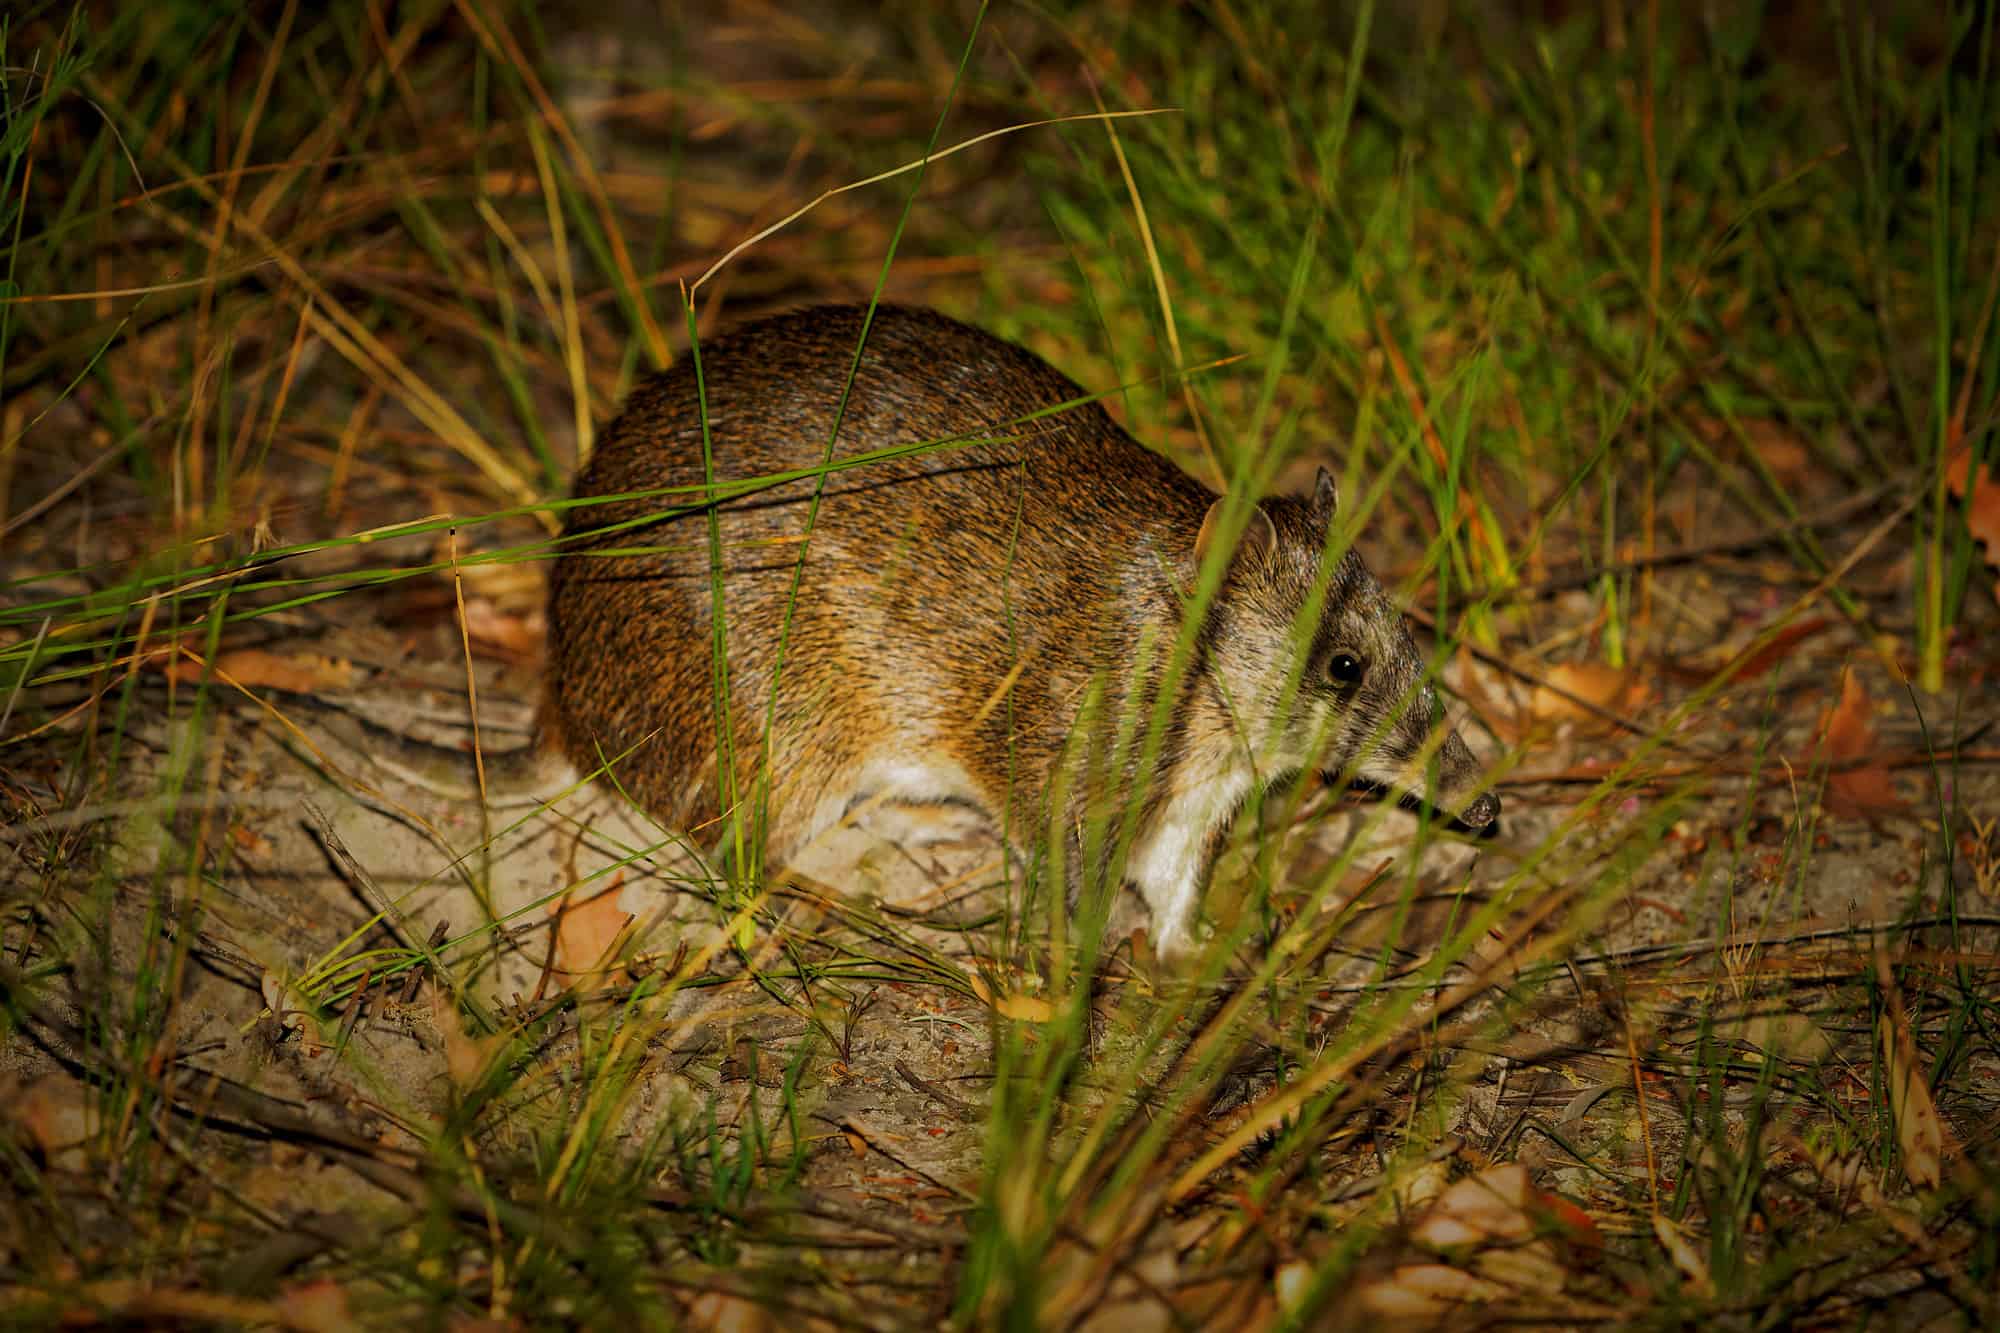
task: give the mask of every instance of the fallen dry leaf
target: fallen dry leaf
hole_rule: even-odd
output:
[[[1632,671],[1596,663],[1560,663],[1541,673],[1544,683],[1536,686],[1528,701],[1528,714],[1533,720],[1545,722],[1568,722],[1604,725],[1608,720],[1585,704],[1616,714],[1624,714],[1643,704],[1649,693],[1648,685]]]
[[[309,694],[350,689],[353,678],[352,663],[345,659],[313,654],[280,654],[261,649],[243,649],[223,652],[214,659],[215,679],[232,682],[247,689],[267,688],[294,694]],[[199,680],[204,668],[195,660],[183,655],[174,657],[164,668],[166,676],[175,681]]]
[[[493,601],[483,598],[473,598],[465,601],[464,622],[467,635],[474,644],[517,661],[535,661],[542,655],[546,633],[546,619],[539,609],[518,614],[504,610]]]
[[[1693,1245],[1670,1218],[1655,1211],[1652,1220],[1654,1233],[1692,1291],[1699,1295],[1705,1296],[1713,1294],[1713,1284],[1707,1264]]]
[[[284,1319],[285,1327],[307,1333],[348,1333],[361,1327],[352,1314],[345,1290],[330,1279],[319,1279],[292,1285],[282,1292],[277,1303]]]
[[[1711,672],[1704,670],[1697,673],[1697,678],[1705,681],[1710,674],[1728,673],[1731,683],[1740,685],[1758,678],[1779,661],[1789,656],[1803,642],[1832,625],[1833,621],[1826,617],[1815,617],[1795,622],[1779,632],[1760,647],[1749,647],[1729,657]]]
[[[1913,1041],[1886,1010],[1878,1020],[1892,1117],[1896,1127],[1905,1175],[1919,1189],[1934,1189],[1941,1181],[1945,1134]]]
[[[91,1134],[92,1109],[80,1085],[63,1075],[49,1074],[35,1080],[17,1094],[0,1085],[11,1120],[25,1133],[27,1141],[40,1151],[45,1159],[65,1169],[77,1170],[86,1165],[84,1147]]]
[[[1764,418],[1750,418],[1739,421],[1753,452],[1775,476],[1782,480],[1795,480],[1804,476],[1812,467],[1813,455],[1808,444],[1782,422]]]
[[[1007,989],[1011,985],[1026,985],[1030,990],[1040,983],[1026,977],[1017,970],[1009,969],[1010,975],[988,977],[977,966],[968,966],[966,970],[967,981],[975,997],[1006,1019],[1034,1023],[1046,1023],[1054,1017],[1054,1006],[1051,1001],[1020,990]]]
[[[1807,1015],[1800,1013],[1758,1015],[1717,1024],[1717,1035],[1741,1041],[1765,1053],[1816,1065],[1835,1054],[1833,1044],[1820,1027]]]
[[[1463,1304],[1488,1302],[1527,1292],[1548,1295],[1562,1291],[1568,1277],[1556,1241],[1581,1241],[1597,1249],[1603,1244],[1594,1223],[1577,1207],[1534,1186],[1525,1167],[1507,1162],[1447,1186],[1410,1230],[1411,1242],[1455,1259],[1453,1264],[1422,1262],[1399,1265],[1387,1276],[1366,1284],[1357,1295],[1360,1308],[1383,1317],[1406,1318],[1436,1315]]]
[[[1779,480],[1794,480],[1804,475],[1812,465],[1813,455],[1809,445],[1784,423],[1770,418],[1738,417],[1733,423],[1751,450]],[[1707,444],[1718,445],[1734,440],[1735,435],[1721,419],[1703,415],[1694,420],[1695,427]]]
[[[229,827],[229,837],[239,853],[247,860],[260,861],[267,859],[272,851],[271,843],[254,829],[244,824],[234,823]]]
[[[1174,1313],[1170,1314],[1150,1292],[1128,1302],[1105,1303],[1101,1320],[1096,1313],[1078,1327],[1086,1333],[1122,1333],[1129,1329],[1203,1328],[1268,1329],[1279,1325],[1277,1302],[1264,1283],[1253,1277],[1171,1283],[1162,1294]],[[1043,1327],[1059,1327],[1055,1313],[1065,1307],[1059,1302],[1089,1289],[1079,1284],[1074,1284],[1044,1303]]]
[[[1989,469],[1979,477],[1976,491],[1972,485],[1972,447],[1970,442],[1963,442],[1953,452],[1946,466],[1945,481],[1952,494],[1964,504],[1964,517],[1970,536],[1984,546],[1987,566],[2000,572],[2000,479]],[[1996,591],[2000,591],[2000,582],[1996,583]]]
[[[578,902],[572,894],[549,908],[556,917],[555,970],[573,979],[598,971],[611,960],[615,946],[633,917],[620,906],[621,886],[614,886]],[[599,980],[606,984],[612,978],[608,975]]]
[[[1406,1216],[1418,1216],[1444,1194],[1451,1184],[1450,1178],[1454,1163],[1452,1158],[1442,1156],[1420,1165],[1406,1175],[1396,1191],[1398,1206]]]
[[[1525,1168],[1518,1164],[1503,1164],[1452,1183],[1411,1230],[1411,1239],[1436,1251],[1529,1239],[1535,1234],[1535,1222],[1524,1211],[1533,1189]]]
[[[743,1297],[720,1291],[709,1291],[696,1298],[687,1308],[683,1327],[692,1330],[703,1330],[709,1333],[761,1333],[778,1328],[776,1320],[764,1307]]]
[[[1366,1284],[1356,1295],[1362,1310],[1387,1319],[1402,1321],[1436,1317],[1464,1305],[1490,1303],[1509,1296],[1508,1288],[1449,1265],[1432,1263],[1399,1265],[1388,1277]]]
[[[1853,765],[1849,762],[1874,753],[1877,747],[1869,698],[1851,667],[1843,668],[1840,701],[1822,716],[1819,729],[1820,745],[1825,757],[1833,765],[1828,774],[1825,804],[1830,812],[1843,817],[1870,819],[1905,810],[1906,804],[1896,791],[1889,769],[1878,764]]]
[[[455,1088],[465,1090],[473,1086],[486,1068],[489,1058],[504,1040],[499,1034],[483,1038],[475,1037],[466,1032],[457,1006],[438,988],[431,988],[433,1019],[442,1037],[448,1077]]]
[[[1017,993],[1001,996],[993,1005],[994,1010],[1003,1017],[1013,1020],[1034,1023],[1047,1023],[1054,1017],[1054,1007],[1047,999]]]

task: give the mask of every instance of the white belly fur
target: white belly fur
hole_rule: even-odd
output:
[[[1207,753],[1187,756],[1173,774],[1173,793],[1139,834],[1128,860],[1126,873],[1151,911],[1153,949],[1164,962],[1184,959],[1198,948],[1195,925],[1214,840],[1241,807],[1252,786],[1253,775],[1237,747],[1225,740]]]

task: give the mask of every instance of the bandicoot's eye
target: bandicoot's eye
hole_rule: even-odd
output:
[[[1337,685],[1350,686],[1359,684],[1365,674],[1366,664],[1360,659],[1350,654],[1342,652],[1334,654],[1328,665],[1328,674]]]

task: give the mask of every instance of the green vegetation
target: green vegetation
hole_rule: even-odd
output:
[[[749,7],[628,20],[504,4],[210,6],[29,6],[0,36],[0,1324],[663,1327],[832,1327],[1322,1326],[1471,1303],[1456,1316],[1622,1324],[1993,1323],[2000,1245],[1994,966],[1993,581],[1968,516],[2000,421],[2000,103],[1995,6],[1587,7],[1551,24],[1439,4],[892,8],[841,27]],[[463,693],[525,693],[504,662],[565,515],[568,472],[635,380],[743,314],[813,298],[924,300],[1040,350],[1191,472],[1242,501],[1339,470],[1345,528],[1420,619],[1509,805],[1503,836],[1486,842],[1307,783],[1274,791],[1237,822],[1206,905],[1215,938],[1181,976],[1120,932],[1115,882],[1066,913],[1050,859],[982,868],[967,894],[915,906],[765,867],[759,838],[772,775],[747,755],[718,756],[737,810],[677,883],[705,928],[679,940],[597,920],[681,831],[565,826],[608,857],[502,905],[494,879],[533,821],[405,819],[438,855],[409,876],[346,851],[332,821],[238,777],[245,753],[291,753],[338,794],[383,804],[317,737],[313,695],[405,693],[427,655]],[[1484,1220],[1507,1244],[1426,1241],[1460,1186],[1518,1162],[1536,1185]],[[401,1025],[434,1061],[424,1084],[356,1035]],[[674,540],[715,548],[712,507],[663,491]],[[478,900],[478,924],[437,933],[416,905],[448,891]],[[1129,842],[1131,807],[1100,811],[1085,848]],[[367,908],[335,913],[300,885],[330,874]],[[883,1034],[922,1033],[939,1065],[905,1068]],[[1121,748],[1159,746],[1155,717],[1116,719]],[[819,477],[881,460],[830,439]],[[302,872],[268,850],[287,835],[319,860]],[[1193,634],[1152,648],[1189,669]]]

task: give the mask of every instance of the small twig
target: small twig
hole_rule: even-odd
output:
[[[330,1213],[308,1211],[290,1219],[256,1243],[231,1255],[219,1284],[226,1290],[242,1294],[265,1292],[290,1270],[331,1249],[364,1247],[383,1233],[363,1220],[358,1213],[343,1210]]]
[[[2000,750],[1962,750],[1949,743],[1932,750],[1908,750],[1867,754],[1823,761],[1818,766],[1828,772],[1837,773],[1869,768],[1927,768],[1944,759],[1956,764],[2000,762]],[[1696,766],[1676,766],[1645,770],[1628,778],[1630,786],[1650,785],[1695,776],[1731,777],[1755,775],[1757,768],[1754,760],[1730,761],[1719,759]],[[1493,783],[1497,787],[1516,787],[1546,784],[1597,785],[1611,775],[1610,767],[1594,769],[1574,768],[1549,772],[1517,771]]]
[[[537,980],[532,993],[532,1003],[538,1007],[545,999],[548,985],[553,976],[564,914],[567,910],[567,895],[554,916],[550,917],[547,924],[548,933],[547,948]]]
[[[1361,1177],[1326,1194],[1321,1202],[1328,1204],[1344,1202],[1374,1193],[1389,1183],[1389,1173],[1377,1172]],[[1461,1135],[1453,1134],[1448,1136],[1423,1155],[1415,1166],[1425,1166],[1448,1160],[1458,1154],[1465,1145]]]
[[[1461,601],[1519,602],[1588,586],[1606,576],[1692,563],[1712,555],[1737,554],[1762,548],[1801,530],[1834,527],[1874,506],[1888,495],[1906,484],[1901,480],[1893,480],[1782,525],[1742,536],[1716,539],[1660,550],[1647,555],[1593,565],[1562,568],[1533,583],[1484,587],[1461,594]]]
[[[336,1053],[344,1051],[361,1017],[364,1000],[373,979],[373,968],[365,968],[362,976],[350,996],[333,1045]]]
[[[865,1146],[901,1169],[920,1178],[926,1183],[966,1204],[976,1203],[976,1197],[963,1188],[938,1178],[914,1163],[898,1156],[884,1147],[877,1136],[866,1130],[851,1117],[837,1118],[816,1111],[814,1118],[860,1140]]]
[[[849,1003],[843,1016],[840,1046],[842,1062],[851,1063],[854,1031],[867,1011],[877,1002],[881,993],[880,985],[870,988],[867,992]]]
[[[980,1119],[980,1115],[972,1105],[934,1082],[924,1079],[918,1075],[902,1060],[896,1060],[893,1066],[899,1076],[915,1090],[942,1104],[956,1119],[966,1123],[973,1123]]]
[[[186,1066],[199,1079],[198,1095],[178,1080],[149,1081],[179,1116],[201,1124],[231,1122],[273,1138],[301,1144],[344,1166],[372,1184],[424,1209],[442,1201],[454,1214],[484,1225],[496,1210],[512,1229],[572,1249],[543,1216],[498,1197],[486,1198],[463,1186],[432,1180],[415,1169],[421,1159],[412,1151],[400,1151],[321,1121],[297,1105],[255,1090],[213,1071]],[[21,1017],[21,1027],[42,1050],[74,1076],[88,1080],[134,1077],[121,1057],[96,1036],[43,1007],[18,971],[0,962],[0,1003]],[[387,1159],[390,1154],[408,1159],[410,1166]]]
[[[315,824],[316,836],[344,873],[345,878],[363,902],[404,947],[414,952],[422,951],[405,929],[401,917],[369,873],[354,856],[335,830],[327,813],[309,798],[300,802]]]
[[[1652,738],[1653,730],[1613,710],[1511,663],[1502,656],[1461,638],[1458,646],[1483,663],[1524,683],[1545,690],[1579,708],[1638,736]],[[1404,608],[1405,615],[1436,635],[1438,631],[1436,618],[1413,604]],[[1670,748],[1697,755],[1705,753],[1671,736],[1659,738]]]
[[[448,919],[440,919],[435,925],[428,939],[423,965],[411,970],[404,984],[400,998],[401,1003],[406,1005],[414,1003],[422,981],[427,972],[436,972],[435,955],[449,937],[450,927]]]
[[[184,808],[259,810],[276,809],[287,803],[273,796],[244,793],[203,792],[177,796],[156,796],[125,800],[94,802],[66,810],[20,817],[16,823],[0,829],[0,846],[100,822],[147,814],[170,815]]]
[[[1572,959],[1579,966],[1601,966],[1669,955],[1700,953],[1754,945],[1761,948],[1871,935],[1878,927],[1876,923],[1861,923],[1799,931],[1785,935],[1763,936],[1748,932],[1726,936],[1712,936],[1677,942],[1637,945]],[[1928,916],[1884,924],[1902,933],[1933,927],[2000,927],[2000,915],[1957,914],[1949,916]]]

